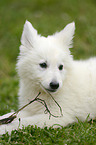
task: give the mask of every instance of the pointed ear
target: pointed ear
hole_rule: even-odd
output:
[[[34,29],[30,22],[26,20],[25,24],[24,25],[23,31],[21,39],[21,43],[24,47],[28,48],[32,48],[34,44],[34,42],[36,38],[37,34],[37,30]]]
[[[75,27],[75,23],[73,22],[71,23],[69,23],[63,30],[58,33],[55,34],[55,37],[58,38],[59,42],[60,40],[62,44],[63,43],[64,46],[65,44],[68,48],[72,48],[72,40],[74,36]]]

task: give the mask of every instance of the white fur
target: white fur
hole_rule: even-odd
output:
[[[63,112],[63,116],[59,118],[51,117],[49,121],[49,115],[44,113],[45,108],[41,103],[35,102],[31,104],[18,114],[17,119],[8,125],[4,125],[0,126],[0,134],[4,134],[7,130],[9,133],[14,129],[18,129],[18,125],[21,129],[23,124],[24,126],[31,125],[36,125],[42,127],[47,126],[49,127],[55,124],[59,124],[65,126],[69,124],[77,121],[76,117],[83,121],[84,121],[89,113],[90,115],[89,119],[95,118],[96,114],[96,58],[92,58],[88,60],[82,61],[74,61],[71,55],[69,50],[72,46],[72,41],[74,33],[75,27],[74,22],[69,24],[60,32],[56,33],[52,36],[44,37],[37,34],[37,32],[30,23],[30,22],[26,21],[21,39],[20,54],[18,58],[17,68],[20,79],[20,85],[19,96],[20,108],[31,100],[35,98],[39,91],[41,92],[40,98],[45,100],[52,114],[57,115],[61,115],[58,106],[54,102],[50,96],[42,89],[42,85],[46,89],[50,89],[50,82],[59,82],[59,88],[54,93],[50,92],[54,98],[59,104],[61,107]],[[47,68],[40,67],[40,63],[44,63],[42,62],[47,62]],[[63,70],[59,70],[58,68],[61,64],[64,66]],[[21,118],[20,125],[19,124],[18,118]],[[1,117],[6,117],[6,115]]]

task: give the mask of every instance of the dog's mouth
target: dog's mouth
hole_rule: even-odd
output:
[[[57,89],[46,89],[45,87],[45,91],[46,90],[53,93],[57,91]]]
[[[43,90],[48,92],[53,93],[57,92],[58,89],[45,88],[40,82],[40,86],[41,86]]]

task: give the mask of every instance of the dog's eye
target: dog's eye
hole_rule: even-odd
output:
[[[41,63],[39,64],[41,68],[47,68],[47,64],[44,62],[45,63]]]
[[[63,65],[60,65],[59,68],[59,70],[63,70]]]

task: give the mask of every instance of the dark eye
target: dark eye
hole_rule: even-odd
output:
[[[63,65],[60,65],[59,68],[59,70],[63,70]]]
[[[47,64],[44,62],[45,63],[41,63],[39,64],[41,68],[47,68]]]

